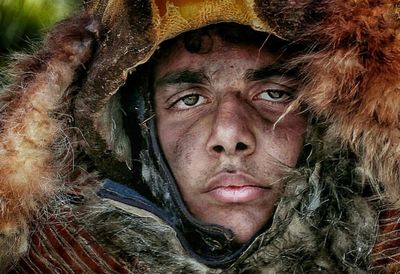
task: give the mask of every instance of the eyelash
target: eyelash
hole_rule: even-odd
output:
[[[293,98],[293,94],[292,93],[281,89],[276,88],[272,88],[270,89],[265,89],[263,90],[254,97],[257,100],[261,100],[269,102],[267,103],[280,104],[285,103]],[[271,99],[271,100],[260,98],[263,93],[272,93],[273,92],[277,92],[281,94],[283,98],[284,95],[285,96],[287,97],[283,99],[279,98],[275,100],[274,100],[273,96],[272,96],[269,94],[268,95]]]
[[[193,106],[187,105],[187,107],[180,108],[179,111],[182,111],[192,109],[196,107],[198,103],[198,102],[201,98],[206,101],[207,100],[206,97],[197,93],[191,92],[193,93],[186,94],[181,96],[172,102],[168,109],[175,108],[179,102],[183,102],[181,103],[185,104],[183,101],[183,100],[192,96],[197,96],[197,100]]]

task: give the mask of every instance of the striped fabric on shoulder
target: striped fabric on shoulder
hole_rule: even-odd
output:
[[[55,273],[64,274],[73,274],[80,273],[88,274],[92,273],[101,274],[111,274],[146,273],[146,267],[138,261],[132,262],[124,262],[117,258],[107,254],[103,247],[83,228],[78,225],[71,217],[69,221],[61,223],[53,220],[35,231],[32,236],[29,253],[23,258],[19,262],[9,273],[12,274],[20,274],[24,273],[35,274]]]
[[[373,271],[376,273],[400,273],[400,209],[390,208],[382,209],[379,215],[379,232],[376,244],[371,255],[371,259],[373,267]]]

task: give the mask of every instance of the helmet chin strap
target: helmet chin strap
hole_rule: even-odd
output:
[[[216,266],[229,265],[246,249],[248,245],[240,246],[233,241],[234,235],[231,230],[219,225],[215,225],[207,224],[195,218],[188,209],[182,198],[174,177],[164,157],[157,138],[156,119],[150,119],[148,129],[143,132],[147,135],[148,146],[151,162],[155,167],[163,181],[163,187],[168,189],[161,189],[169,195],[165,195],[165,193],[155,193],[158,197],[154,197],[165,205],[169,202],[159,200],[170,199],[169,203],[172,208],[170,213],[174,214],[179,221],[175,222],[184,239],[180,239],[184,247],[194,258],[203,263],[210,266]],[[150,184],[153,182],[146,182]]]

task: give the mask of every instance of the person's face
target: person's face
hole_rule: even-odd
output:
[[[207,223],[221,225],[234,231],[236,242],[243,243],[249,240],[271,218],[282,188],[283,166],[295,166],[302,148],[305,119],[297,112],[290,112],[279,121],[294,94],[294,80],[287,76],[283,76],[270,66],[277,62],[278,56],[255,46],[241,46],[224,43],[219,37],[212,35],[214,42],[212,51],[206,54],[189,53],[180,41],[169,55],[155,66],[154,77],[155,102],[158,137],[164,154],[176,180],[184,200],[192,214],[198,219]]]

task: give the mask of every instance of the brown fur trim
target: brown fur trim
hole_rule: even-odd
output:
[[[131,143],[127,142],[123,144],[129,144],[129,148],[119,147],[119,137],[113,140],[115,125],[122,123],[122,113],[120,113],[119,101],[112,97],[125,82],[129,74],[138,61],[148,59],[155,47],[156,36],[153,24],[152,10],[150,1],[104,0],[88,1],[86,8],[99,17],[106,30],[106,37],[97,50],[97,57],[91,65],[88,76],[74,102],[76,124],[83,132],[88,145],[84,147],[87,154],[91,156],[97,168],[101,170],[106,176],[120,182],[128,184],[136,178],[132,175],[129,152]],[[122,139],[128,140],[123,128],[120,128]],[[112,110],[118,110],[119,114],[111,116],[116,112]]]
[[[57,191],[60,186],[58,178],[59,161],[53,157],[52,147],[59,135],[63,135],[63,128],[64,122],[57,119],[53,113],[59,108],[74,78],[75,71],[90,58],[94,36],[93,32],[98,32],[98,24],[89,16],[84,14],[62,22],[49,34],[45,47],[35,55],[21,61],[16,65],[17,75],[16,83],[1,93],[2,111],[0,118],[0,217],[0,270],[7,266],[8,262],[27,250],[27,224],[43,203]]]
[[[324,19],[317,24],[309,26],[307,35],[303,33],[303,38],[307,41],[316,41],[314,46],[320,50],[299,58],[297,65],[302,69],[306,83],[301,92],[300,100],[306,103],[314,113],[327,118],[332,124],[332,130],[354,149],[360,158],[366,176],[376,183],[377,190],[379,182],[384,187],[385,193],[393,202],[397,201],[400,194],[400,92],[400,32],[399,9],[393,0],[362,0],[358,1],[323,1],[320,9],[324,11]]]

